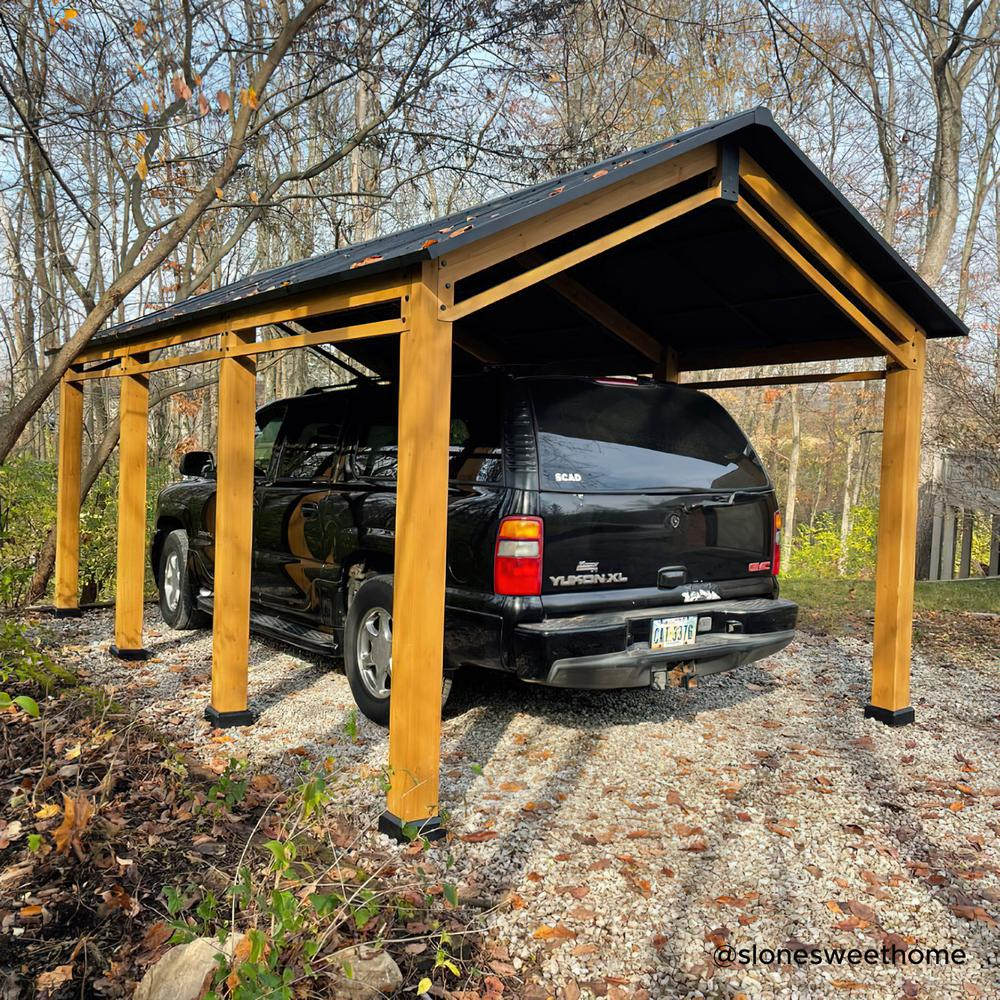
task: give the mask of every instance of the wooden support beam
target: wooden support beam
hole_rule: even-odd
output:
[[[54,605],[57,614],[70,615],[79,613],[79,569],[83,407],[83,388],[64,379],[60,382],[59,409],[57,493]]]
[[[742,196],[735,204],[736,210],[752,227],[821,292],[859,329],[875,344],[880,351],[893,359],[901,367],[912,369],[915,365],[915,347],[911,344],[898,344],[879,328],[846,296],[811,263],[769,222]]]
[[[411,327],[400,339],[398,475],[393,610],[392,691],[390,710],[389,753],[390,788],[381,826],[384,831],[399,837],[404,826],[415,825],[427,836],[439,836],[439,782],[445,586],[452,343],[450,323],[439,321],[438,268],[433,262],[422,265],[411,292]]]
[[[701,207],[719,198],[719,186],[714,185],[682,200],[532,268],[516,276],[458,302],[444,311],[442,315],[453,322],[473,314],[487,306],[543,281],[548,281],[551,277],[599,254],[605,252]]]
[[[741,180],[798,239],[843,280],[866,306],[883,321],[902,343],[912,342],[915,336],[922,332],[910,316],[894,301],[823,231],[811,219],[784,190],[780,188],[748,153],[741,151],[740,158]]]
[[[680,380],[680,371],[679,358],[676,350],[669,347],[664,347],[654,375],[658,379],[664,382],[673,383],[678,383]]]
[[[380,336],[400,334],[405,327],[405,318],[400,318],[267,339],[250,343],[240,343],[228,350],[223,346],[190,354],[170,357],[131,366],[129,371],[148,373],[216,361],[228,356],[246,356],[276,352],[292,349]],[[72,381],[83,381],[96,378],[122,377],[123,367],[112,367],[95,371],[86,371],[67,377]]]
[[[568,233],[635,203],[700,175],[714,171],[718,163],[718,149],[714,143],[693,150],[652,169],[638,173],[610,186],[595,186],[590,194],[578,197],[566,204],[560,204],[558,194],[552,198],[552,210],[498,234],[492,239],[484,240],[450,252],[441,262],[452,285],[464,278]]]
[[[253,356],[238,356],[237,351],[253,342],[255,330],[227,331],[221,339],[229,355],[219,362],[219,399],[216,503],[214,549],[215,555],[214,578],[212,672],[211,704],[206,710],[206,717],[215,727],[224,728],[248,724],[255,720],[247,704],[254,475],[254,447],[256,392],[256,364]]]
[[[148,379],[146,375],[128,373],[120,379],[119,414],[120,437],[119,446],[118,522],[115,615],[115,639],[110,651],[121,658],[131,660],[147,658],[142,644],[146,556],[148,401]],[[140,355],[135,362],[141,363],[146,359]]]
[[[806,341],[758,347],[741,347],[731,346],[683,350],[680,354],[680,367],[682,371],[697,371],[752,367],[785,364],[882,357],[869,339],[860,337],[830,341]]]
[[[157,335],[153,330],[121,345],[100,345],[85,349],[76,359],[81,363],[120,357],[140,351],[148,352],[201,340],[235,330],[254,330],[258,327],[290,321],[315,318],[324,315],[401,299],[408,287],[399,283],[399,275],[388,274],[368,279],[352,278],[348,287],[340,287],[335,283],[329,287],[261,304],[252,301],[241,307],[237,303],[225,314],[180,325],[171,333]]]
[[[646,357],[655,362],[660,362],[664,349],[660,342],[568,273],[561,272],[546,279],[545,284],[580,311],[617,336]],[[544,260],[534,251],[518,256],[517,261],[528,268],[534,268],[544,264]]]
[[[738,379],[683,382],[686,387],[698,389],[712,389],[822,383],[834,383],[885,379],[885,369],[859,371],[794,374]]]
[[[915,577],[915,556],[925,344],[923,335],[916,338],[917,364],[913,369],[891,368],[886,373],[876,572],[874,639],[871,700],[864,714],[891,725],[902,725],[914,721],[909,691],[913,601]]]

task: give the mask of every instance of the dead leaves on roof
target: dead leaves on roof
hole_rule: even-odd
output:
[[[374,263],[383,259],[382,255],[377,254],[373,254],[351,264],[349,269],[354,269]]]

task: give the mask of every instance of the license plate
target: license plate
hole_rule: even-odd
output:
[[[651,622],[650,650],[657,650],[694,644],[697,637],[697,616],[687,616],[656,619]]]

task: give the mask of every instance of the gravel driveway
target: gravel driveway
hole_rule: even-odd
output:
[[[865,639],[804,635],[780,655],[688,691],[583,693],[526,687],[483,672],[460,677],[445,715],[442,798],[453,839],[432,848],[431,857],[452,856],[462,894],[504,900],[495,917],[493,958],[498,968],[546,986],[539,996],[635,998],[710,997],[1000,997],[1000,856],[1000,759],[997,752],[1000,670],[998,648],[986,648],[963,667],[918,657],[913,668],[918,725],[895,731],[860,717],[867,690],[871,646]],[[151,615],[146,643],[157,655],[147,663],[125,664],[105,653],[113,625],[110,612],[90,612],[84,619],[44,623],[65,647],[64,656],[169,736],[209,758],[245,754],[261,770],[289,777],[307,754],[317,760],[330,756],[370,781],[354,783],[357,809],[373,817],[381,807],[370,780],[385,762],[386,733],[359,716],[353,729],[353,702],[343,673],[273,642],[252,642],[251,701],[263,713],[257,726],[212,737],[200,714],[208,698],[211,634],[169,632]],[[964,963],[913,965],[828,963],[816,949],[893,948],[963,949]],[[753,949],[758,960],[719,967],[712,957],[716,948]],[[773,964],[761,949],[804,949],[804,965]]]

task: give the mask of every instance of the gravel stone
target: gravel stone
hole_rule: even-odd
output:
[[[871,647],[866,637],[802,634],[786,651],[760,663],[705,680],[697,690],[578,692],[534,687],[481,671],[459,675],[445,715],[442,737],[441,805],[451,837],[426,851],[427,862],[451,866],[449,877],[467,894],[495,900],[489,935],[511,966],[555,995],[572,977],[586,999],[596,996],[750,998],[900,997],[914,995],[931,1000],[1000,996],[1000,756],[997,751],[1000,662],[996,648],[962,668],[914,655],[912,682],[918,725],[894,730],[861,716],[868,693]],[[150,608],[145,639],[153,659],[127,664],[107,654],[113,628],[112,612],[90,612],[81,619],[39,620],[36,626],[63,647],[63,657],[150,724],[209,763],[245,755],[255,768],[291,783],[306,762],[333,758],[345,781],[341,807],[353,809],[372,832],[383,802],[377,785],[387,754],[387,733],[356,712],[344,675],[322,659],[256,637],[250,645],[250,700],[261,716],[255,727],[213,733],[202,717],[210,691],[211,633],[171,632]],[[715,947],[878,949],[893,942],[902,947],[964,949],[965,963],[944,965],[714,964]],[[499,836],[473,843],[461,838],[485,829]]]

